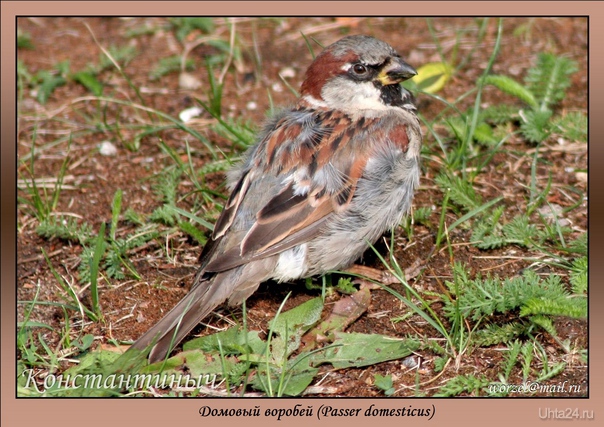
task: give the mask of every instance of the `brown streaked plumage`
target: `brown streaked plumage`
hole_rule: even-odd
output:
[[[387,43],[367,36],[349,36],[327,47],[310,65],[301,88],[301,96],[293,108],[281,111],[267,123],[256,144],[248,150],[241,165],[229,174],[231,194],[200,257],[200,267],[190,292],[162,319],[133,344],[132,348],[141,350],[153,344],[148,360],[153,362],[163,359],[194,327],[216,307],[228,299],[231,304],[239,304],[253,293],[261,282],[271,279],[279,281],[291,280],[347,267],[357,259],[367,247],[367,242],[375,242],[383,232],[397,224],[408,209],[419,180],[420,127],[410,95],[398,84],[416,73]]]

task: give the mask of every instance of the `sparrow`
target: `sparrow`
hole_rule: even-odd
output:
[[[166,358],[177,344],[213,310],[227,300],[230,305],[241,304],[265,281],[285,282],[347,268],[386,231],[399,224],[411,205],[414,192],[419,183],[422,135],[412,96],[399,83],[418,74],[388,43],[366,35],[346,36],[325,48],[313,61],[306,72],[297,101],[291,108],[283,109],[268,120],[253,146],[244,154],[242,162],[227,174],[227,183],[231,193],[200,256],[200,266],[190,291],[178,304],[131,346],[142,351],[151,347],[148,357],[150,364]]]

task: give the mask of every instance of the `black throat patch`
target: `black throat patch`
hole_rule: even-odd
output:
[[[409,104],[414,104],[414,101],[411,95],[407,90],[402,88],[399,84],[394,84],[385,86],[380,84],[379,82],[374,82],[374,84],[380,91],[380,97],[382,101],[387,105],[399,107],[403,107]]]

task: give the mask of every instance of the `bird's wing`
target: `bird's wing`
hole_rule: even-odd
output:
[[[350,204],[368,159],[367,150],[374,149],[368,141],[378,141],[396,136],[398,144],[406,145],[406,128],[393,128],[383,135],[376,135],[376,119],[362,119],[353,125],[348,117],[340,113],[327,111],[307,116],[299,115],[297,120],[282,119],[265,138],[250,160],[248,170],[242,174],[216,223],[212,242],[208,243],[201,256],[202,268],[204,272],[220,272],[239,266],[254,260],[268,257],[310,240],[320,232],[323,225],[333,214],[345,211]],[[243,231],[235,220],[242,210],[257,212],[251,224],[247,222]],[[264,183],[262,176],[268,176],[275,196],[269,197],[259,193],[271,191]],[[260,199],[265,201],[259,206],[255,206]]]

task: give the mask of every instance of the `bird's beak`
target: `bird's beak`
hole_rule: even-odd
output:
[[[412,66],[408,64],[400,58],[395,57],[386,65],[382,69],[376,78],[383,86],[397,84],[410,78],[418,74],[417,72]]]

